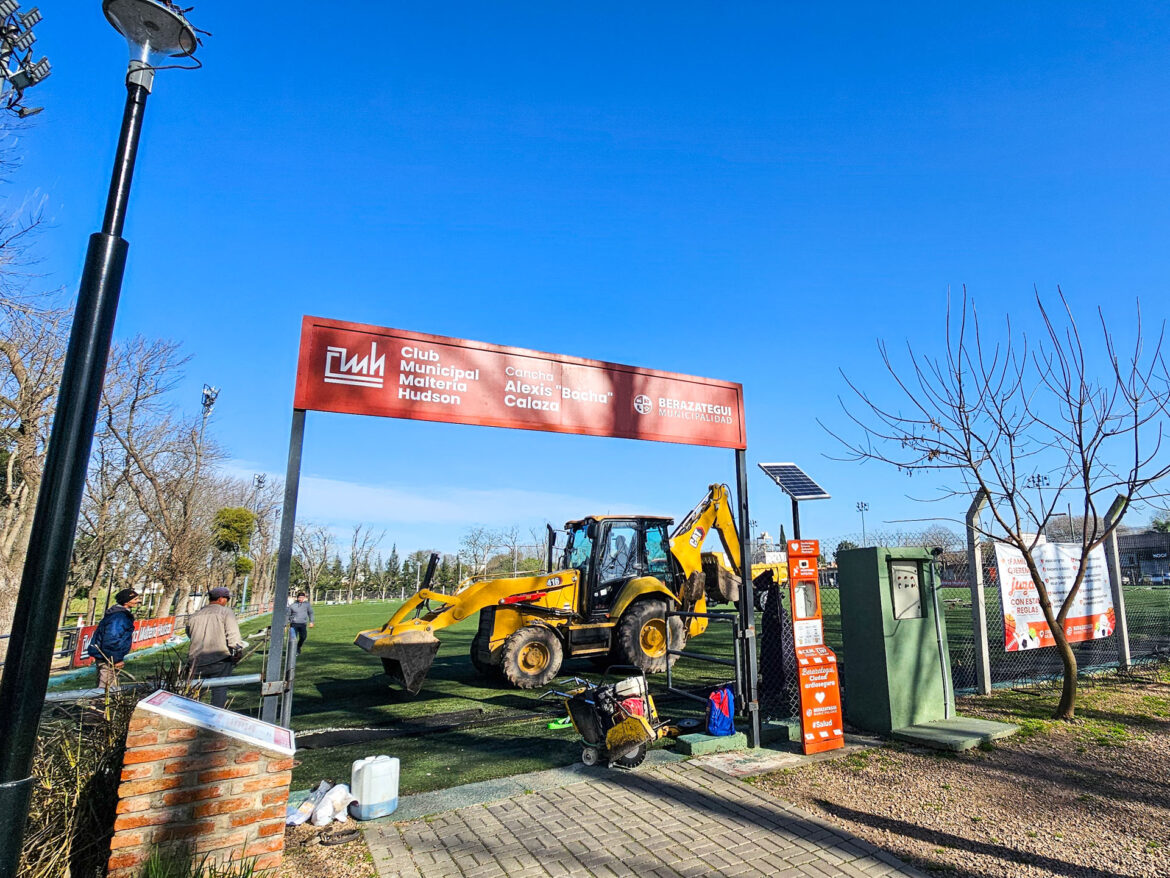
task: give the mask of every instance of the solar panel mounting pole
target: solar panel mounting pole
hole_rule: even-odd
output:
[[[797,540],[801,540],[801,535],[799,511],[799,504],[795,497],[791,498],[793,529],[793,538]]]

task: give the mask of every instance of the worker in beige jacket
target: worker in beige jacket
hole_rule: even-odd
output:
[[[192,677],[213,678],[229,676],[242,655],[247,643],[243,640],[233,612],[228,605],[231,598],[230,589],[216,586],[209,591],[209,604],[188,618],[186,628],[189,639],[188,663],[189,673]],[[225,707],[228,687],[219,686],[211,689],[211,704],[216,707]]]

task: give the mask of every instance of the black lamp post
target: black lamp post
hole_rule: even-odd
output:
[[[104,0],[103,9],[109,22],[128,39],[131,56],[126,82],[128,93],[102,230],[90,237],[30,538],[0,692],[0,859],[0,878],[15,878],[33,781],[30,775],[38,725],[48,681],[59,610],[65,587],[128,247],[121,236],[141,130],[144,109],[158,61],[169,56],[191,56],[199,45],[195,31],[171,0]]]

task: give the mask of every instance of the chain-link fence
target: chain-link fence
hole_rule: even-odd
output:
[[[977,654],[973,613],[973,594],[968,557],[962,537],[943,527],[919,532],[900,531],[850,535],[822,543],[829,569],[822,577],[822,607],[825,617],[825,639],[843,661],[848,661],[840,640],[840,594],[835,586],[832,559],[837,547],[890,546],[941,548],[936,567],[940,582],[939,599],[946,625],[954,690],[959,694],[977,692]],[[1055,648],[1008,650],[1005,644],[1005,624],[993,547],[986,543],[979,548],[984,586],[984,617],[986,624],[991,686],[1024,686],[1059,679],[1063,668]],[[1122,592],[1129,632],[1131,663],[1170,659],[1170,587],[1145,585],[1123,585]],[[1081,672],[1092,672],[1116,668],[1121,664],[1116,634],[1071,645]]]
[[[791,620],[791,600],[788,585],[773,583],[757,590],[756,600],[758,612],[756,622],[758,644],[760,713],[763,721],[785,720],[799,715],[801,707]],[[820,591],[824,644],[834,652],[840,665],[845,661],[845,653],[842,635],[840,594],[834,570],[821,570]],[[843,678],[839,683],[844,690]]]

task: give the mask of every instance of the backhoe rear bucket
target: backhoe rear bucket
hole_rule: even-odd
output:
[[[412,695],[420,690],[439,649],[440,641],[432,635],[425,632],[409,632],[395,636],[387,636],[383,639],[376,639],[377,631],[360,633],[355,643],[372,654],[381,658],[385,673]]]
[[[705,576],[705,583],[707,599],[715,603],[729,602],[734,604],[739,598],[741,579],[731,571],[722,566],[714,556],[705,553],[702,557],[702,570]]]

